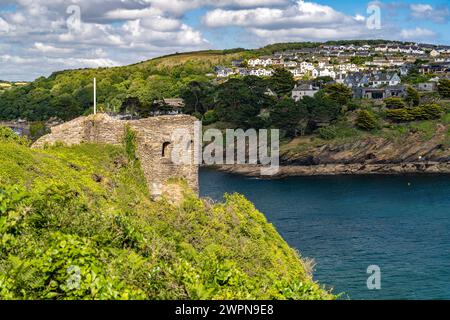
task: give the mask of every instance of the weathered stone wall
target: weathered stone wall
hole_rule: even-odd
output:
[[[40,148],[60,142],[70,145],[79,144],[84,142],[91,143],[100,143],[117,145],[122,144],[127,125],[137,134],[137,155],[140,160],[152,197],[157,198],[161,196],[166,189],[169,180],[180,178],[185,179],[193,190],[198,192],[198,165],[194,164],[194,144],[185,146],[191,160],[189,164],[176,164],[171,161],[172,146],[180,141],[173,141],[172,133],[177,129],[184,129],[194,138],[194,124],[196,119],[190,116],[183,115],[154,117],[140,120],[123,121],[114,119],[104,114],[98,114],[87,117],[81,117],[71,121],[52,128],[51,133],[43,137],[34,143],[33,148]]]

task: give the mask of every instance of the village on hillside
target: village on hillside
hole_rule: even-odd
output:
[[[450,79],[450,47],[418,44],[407,44],[387,43],[383,45],[367,45],[357,46],[352,44],[335,46],[325,45],[297,50],[289,50],[278,52],[268,56],[256,56],[247,60],[233,60],[229,66],[215,66],[215,72],[218,80],[225,80],[232,77],[252,76],[265,77],[272,76],[276,68],[283,68],[289,70],[297,81],[297,85],[292,92],[292,98],[297,101],[306,96],[314,96],[321,88],[314,80],[319,78],[328,79],[327,84],[331,82],[344,84],[353,90],[354,98],[381,99],[392,97],[405,97],[407,86],[402,80],[413,72],[421,76],[414,79],[410,85],[423,92],[436,92],[439,81],[444,78]]]

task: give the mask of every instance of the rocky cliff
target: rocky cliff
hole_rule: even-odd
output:
[[[448,142],[448,127],[443,126],[437,126],[435,134],[430,138],[426,139],[419,133],[412,132],[396,139],[392,139],[380,136],[367,136],[358,138],[353,141],[337,142],[324,142],[314,143],[306,139],[289,143],[282,148],[281,161],[282,166],[276,177],[295,176],[354,174],[405,174],[428,173],[450,173],[450,150]],[[218,169],[231,172],[253,176],[259,176],[260,171],[258,167],[250,166],[219,166]]]

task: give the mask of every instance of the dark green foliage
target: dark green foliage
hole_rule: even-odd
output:
[[[323,90],[327,97],[332,100],[341,105],[341,106],[345,105],[352,99],[353,95],[353,94],[352,90],[345,85],[334,83],[336,84],[331,84],[326,86]]]
[[[185,88],[181,89],[181,98],[183,98],[185,102],[184,112],[190,114],[197,113],[204,114],[214,106],[214,87],[208,82],[200,82],[197,81],[189,83]]]
[[[241,79],[232,79],[220,85],[217,89],[216,96],[217,94],[216,102],[217,101],[215,109],[218,117],[221,121],[229,122],[244,129],[251,128],[258,128],[262,126],[262,120],[258,117],[262,109],[270,106],[273,102],[273,97],[266,95],[267,87],[266,82],[262,79],[252,76]]]
[[[130,97],[125,98],[119,110],[120,113],[134,115],[132,116],[137,116],[144,112],[143,111],[144,107],[143,105],[139,99],[139,98],[130,96]]]
[[[41,121],[37,121],[39,122],[34,122],[30,124],[30,138],[34,141],[46,134],[49,133],[50,130],[46,127],[45,123]]]
[[[419,120],[428,120],[439,119],[442,115],[444,113],[444,109],[439,105],[434,103],[430,104],[428,104],[415,108],[412,109],[416,119]]]
[[[327,95],[322,92],[318,92],[314,97],[304,97],[301,102],[307,107],[309,114],[309,129],[313,131],[320,126],[329,124],[338,118],[341,113],[342,106],[335,101],[327,97]]]
[[[294,102],[291,98],[286,98],[281,100],[270,108],[269,124],[273,127],[281,130],[289,137],[294,137],[308,133],[312,133],[320,127],[324,125],[328,125],[332,122],[337,119],[340,113],[341,109],[340,105],[326,96],[321,91],[313,97],[305,97],[298,102]]]
[[[273,127],[284,131],[286,135],[290,137],[294,137],[300,135],[304,135],[309,121],[309,113],[307,108],[305,104],[300,101],[296,103],[295,101],[289,98],[286,98],[281,100],[275,105],[270,109],[270,122]]]
[[[314,87],[322,88],[328,84],[332,84],[334,82],[333,78],[329,77],[330,76],[327,76],[323,77],[318,77],[312,81],[312,83]]]
[[[206,112],[203,117],[203,124],[205,125],[209,125],[214,123],[218,121],[219,119],[215,110],[210,110]]]
[[[450,99],[450,80],[448,79],[441,79],[438,86],[438,91],[441,96],[442,97],[446,99]]]
[[[354,56],[356,57],[351,57],[350,61],[352,64],[361,65],[365,65],[366,62],[371,62],[373,61],[373,57],[364,57]]]
[[[270,86],[270,87],[277,95],[282,96],[286,95],[291,93],[295,85],[295,81],[293,77],[292,73],[287,70],[282,68],[279,68],[275,70],[275,71],[269,82]]]
[[[370,131],[375,129],[379,127],[379,123],[378,120],[375,115],[371,112],[367,110],[360,110],[358,114],[358,116],[356,120],[356,126],[361,129],[363,130]]]

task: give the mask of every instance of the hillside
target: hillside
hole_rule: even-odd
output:
[[[284,50],[308,48],[323,45],[343,45],[351,43],[358,45],[369,44],[376,45],[382,43],[402,43],[380,40],[355,40],[351,41],[332,41],[324,43],[312,43],[308,42],[272,44],[259,49],[249,50],[243,49],[215,50],[172,54],[127,66],[110,68],[70,70],[56,72],[47,78],[40,77],[28,85],[15,88],[0,94],[0,119],[4,120],[25,119],[32,121],[45,121],[53,117],[69,120],[90,112],[92,107],[93,93],[92,78],[97,77],[99,109],[110,111],[117,111],[135,108],[150,109],[153,101],[173,97],[179,97],[191,82],[205,82],[216,78],[207,76],[214,71],[214,67],[220,65],[229,65],[232,60],[237,59],[248,58]]]
[[[73,70],[55,72],[47,78],[41,77],[26,86],[9,90],[0,96],[0,119],[9,120],[20,118],[25,118],[31,121],[44,121],[55,116],[67,121],[91,111],[93,98],[93,77],[97,78],[99,108],[104,110],[115,111],[132,106],[136,98],[146,108],[150,107],[154,100],[179,96],[182,89],[189,83],[193,81],[205,81],[210,79],[207,74],[213,72],[213,67],[222,64],[228,64],[234,59],[241,57],[246,53],[239,50],[230,50],[226,51],[207,51],[177,54],[158,58],[123,67]]]
[[[226,195],[224,204],[199,199],[186,188],[183,203],[176,205],[166,201],[154,202],[149,200],[148,191],[139,163],[131,161],[125,150],[130,148],[88,144],[71,147],[59,146],[37,151],[29,148],[26,141],[15,136],[10,131],[3,128],[0,133],[0,237],[2,244],[0,252],[0,299],[328,299],[333,298],[310,279],[310,265],[299,258],[298,254],[286,244],[273,227],[245,198],[239,195]],[[184,182],[172,181],[182,186]]]

